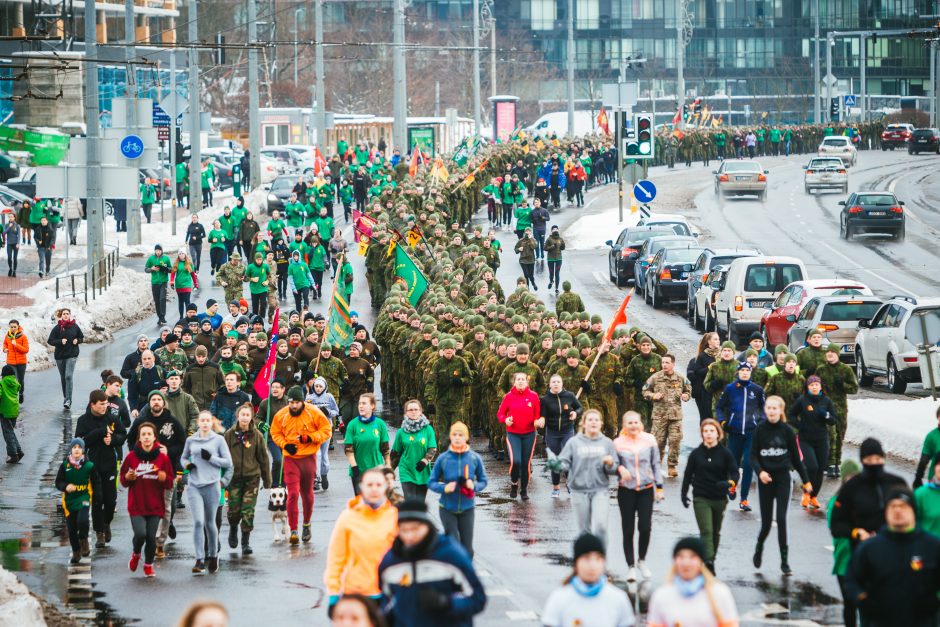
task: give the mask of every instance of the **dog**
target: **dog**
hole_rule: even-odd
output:
[[[286,508],[287,490],[283,487],[274,487],[269,490],[269,495],[268,510],[272,512],[272,524],[274,532],[274,542],[278,543],[282,541],[287,541],[289,537],[289,526]]]

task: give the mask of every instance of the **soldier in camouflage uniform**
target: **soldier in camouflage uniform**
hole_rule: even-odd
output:
[[[500,374],[498,386],[499,391],[503,394],[508,393],[512,386],[513,376],[518,372],[525,372],[528,376],[529,386],[536,394],[540,395],[544,394],[546,389],[545,380],[541,370],[534,363],[529,363],[528,359],[530,350],[528,344],[522,343],[515,346],[515,359],[506,366]]]
[[[737,371],[739,363],[735,358],[735,344],[730,341],[724,341],[721,346],[718,359],[708,367],[703,386],[706,391],[712,394],[712,415],[714,415],[716,405],[726,386],[737,379]]]
[[[817,367],[815,374],[820,377],[824,393],[830,398],[836,411],[836,425],[830,428],[830,453],[828,463],[827,475],[831,477],[838,477],[842,454],[842,448],[847,427],[847,395],[858,393],[858,382],[853,368],[840,361],[841,346],[833,343],[826,346],[825,362]]]
[[[624,390],[622,371],[618,357],[610,351],[610,344],[605,342],[600,344],[590,357],[594,366],[591,381],[593,392],[591,396],[591,408],[600,410],[603,416],[605,436],[613,438],[619,432],[620,426],[617,404],[617,398],[623,394]],[[595,356],[599,353],[599,357],[594,361]]]
[[[682,436],[682,403],[691,400],[691,383],[683,376],[675,372],[675,360],[671,354],[661,357],[662,369],[649,377],[642,389],[642,396],[648,401],[652,402],[652,432],[657,441],[661,460],[668,443],[668,477],[676,477]]]
[[[587,381],[588,367],[580,362],[580,355],[577,349],[573,348],[568,348],[565,352],[565,361],[552,370],[548,371],[548,378],[554,375],[559,375],[562,379],[564,389],[574,392],[579,395],[579,401],[581,393],[588,392],[592,389],[591,382]]]
[[[456,354],[457,343],[452,339],[446,339],[440,343],[440,357],[436,362],[428,377],[425,396],[436,409],[435,434],[443,438],[449,431],[450,425],[456,421],[469,422],[469,387],[473,381],[473,371],[462,356]]]
[[[333,348],[331,344],[325,341],[320,346],[319,361],[315,360],[309,366],[304,379],[311,385],[314,378],[320,376],[327,380],[327,391],[342,405],[343,393],[346,389],[349,376],[346,368],[341,360],[333,355]],[[355,417],[354,414],[350,420]]]
[[[579,295],[571,291],[571,285],[570,281],[563,281],[562,286],[563,293],[556,299],[556,313],[560,315],[564,312],[575,313],[583,312],[585,309],[583,301]]]
[[[784,359],[784,366],[783,370],[769,379],[765,392],[766,396],[776,395],[782,398],[785,404],[785,408],[789,409],[798,397],[803,393],[805,386],[805,378],[798,372],[797,359],[795,355],[787,353]]]
[[[811,330],[807,337],[807,345],[796,352],[801,375],[808,377],[816,373],[817,367],[826,362],[825,351],[822,346],[823,334],[818,328]]]
[[[229,261],[221,266],[216,275],[216,282],[224,288],[225,299],[226,303],[237,302],[243,297],[243,279],[245,268],[241,263],[241,257],[238,252],[234,252],[229,256]]]
[[[645,334],[638,339],[639,353],[630,362],[624,374],[624,383],[632,389],[634,410],[641,415],[645,430],[651,431],[652,425],[652,406],[649,400],[643,397],[643,387],[652,375],[661,369],[662,361],[660,356],[652,352],[653,343]]]
[[[176,370],[180,372],[185,372],[189,365],[189,361],[184,351],[179,348],[179,339],[175,334],[169,333],[164,340],[165,345],[154,352],[155,358],[165,371]],[[182,416],[177,418],[182,420]]]

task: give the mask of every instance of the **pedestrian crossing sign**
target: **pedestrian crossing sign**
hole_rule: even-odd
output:
[[[847,94],[843,96],[843,98],[845,107],[857,107],[857,96],[853,94]]]

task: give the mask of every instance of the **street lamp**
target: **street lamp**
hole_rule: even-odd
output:
[[[300,14],[305,14],[305,7],[297,7],[294,12],[294,36],[293,53],[294,59],[293,78],[294,86],[298,87],[298,45],[297,41],[298,39],[298,23]]]

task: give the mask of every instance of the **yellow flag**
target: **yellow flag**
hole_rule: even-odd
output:
[[[364,241],[359,243],[358,250],[358,255],[363,257],[366,256],[368,248],[368,243]]]
[[[388,249],[387,250],[386,256],[390,258],[393,253],[396,245],[396,243],[394,239],[390,242]]]
[[[406,235],[407,242],[410,247],[414,248],[421,239],[422,236],[421,233],[414,230],[409,230]]]
[[[535,141],[535,145],[538,150],[542,150],[544,148],[544,144],[541,138],[538,138],[536,142]]]

